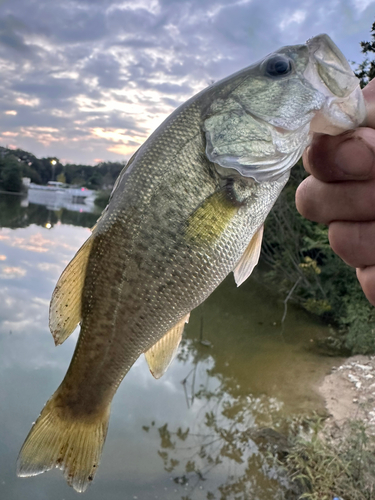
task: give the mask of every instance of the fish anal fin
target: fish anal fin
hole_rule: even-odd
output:
[[[92,235],[83,245],[72,260],[64,270],[59,279],[52,295],[49,313],[49,326],[56,345],[62,344],[74,330],[81,320],[81,297],[85,279],[88,260],[94,238]]]
[[[257,264],[259,260],[263,236],[264,226],[262,225],[260,229],[254,234],[243,255],[242,256],[233,272],[236,284],[239,286],[248,278]]]
[[[184,317],[172,328],[157,342],[147,351],[145,353],[145,357],[152,375],[157,379],[161,377],[166,371],[176,355],[182,336],[185,324],[189,319],[190,313]]]
[[[17,475],[21,477],[34,476],[56,467],[61,469],[69,485],[79,492],[83,492],[93,479],[97,470],[107,431],[110,409],[109,405],[94,415],[90,415],[90,418],[73,418],[60,403],[55,393],[45,406],[26,439],[21,449],[17,463]]]

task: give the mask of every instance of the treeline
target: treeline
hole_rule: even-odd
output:
[[[0,147],[0,189],[12,192],[20,192],[22,189],[22,177],[30,178],[32,183],[45,185],[50,181],[58,181],[69,184],[86,187],[93,190],[104,189],[111,189],[122,168],[126,165],[126,161],[120,162],[101,162],[94,166],[85,165],[69,164],[63,165],[57,157],[38,158],[31,153],[20,149],[9,149],[4,147]]]

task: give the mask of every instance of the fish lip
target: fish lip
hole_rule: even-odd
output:
[[[307,40],[306,44],[309,50],[309,53],[320,59],[327,59],[327,55],[330,53],[334,54],[335,58],[337,58],[342,67],[351,73],[352,71],[351,67],[346,58],[339,48],[327,34],[320,34]],[[325,53],[321,55],[315,56],[321,49],[324,49]]]
[[[354,74],[350,65],[344,55],[328,35],[322,34],[310,39],[306,43],[310,57],[310,62],[315,65],[318,77],[331,95],[341,98],[346,98],[355,90],[360,82]]]
[[[303,75],[310,83],[325,99],[325,103],[311,122],[311,131],[336,135],[346,130],[355,128],[363,124],[366,118],[366,112],[363,95],[360,89],[358,80],[344,55],[328,35],[321,34],[310,39],[305,43],[308,48],[310,61]]]

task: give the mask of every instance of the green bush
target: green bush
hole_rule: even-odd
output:
[[[4,190],[12,192],[21,192],[22,188],[22,171],[18,161],[15,157],[11,156],[7,156],[2,161],[1,170],[1,174],[2,186]]]
[[[355,270],[344,263],[332,250],[329,244],[327,227],[306,220],[295,209],[295,190],[306,174],[300,161],[292,170],[291,179],[277,201],[274,208],[266,220],[262,257],[263,263],[268,264],[264,276],[265,281],[310,312],[320,316],[327,322],[336,326],[339,333],[334,344],[338,349],[345,349],[353,353],[375,353],[375,316],[374,309],[368,302],[357,280]]]

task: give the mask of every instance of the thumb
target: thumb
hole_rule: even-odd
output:
[[[375,78],[367,84],[367,85],[363,90],[363,94],[365,99],[367,115],[364,125],[365,126],[375,129]]]

